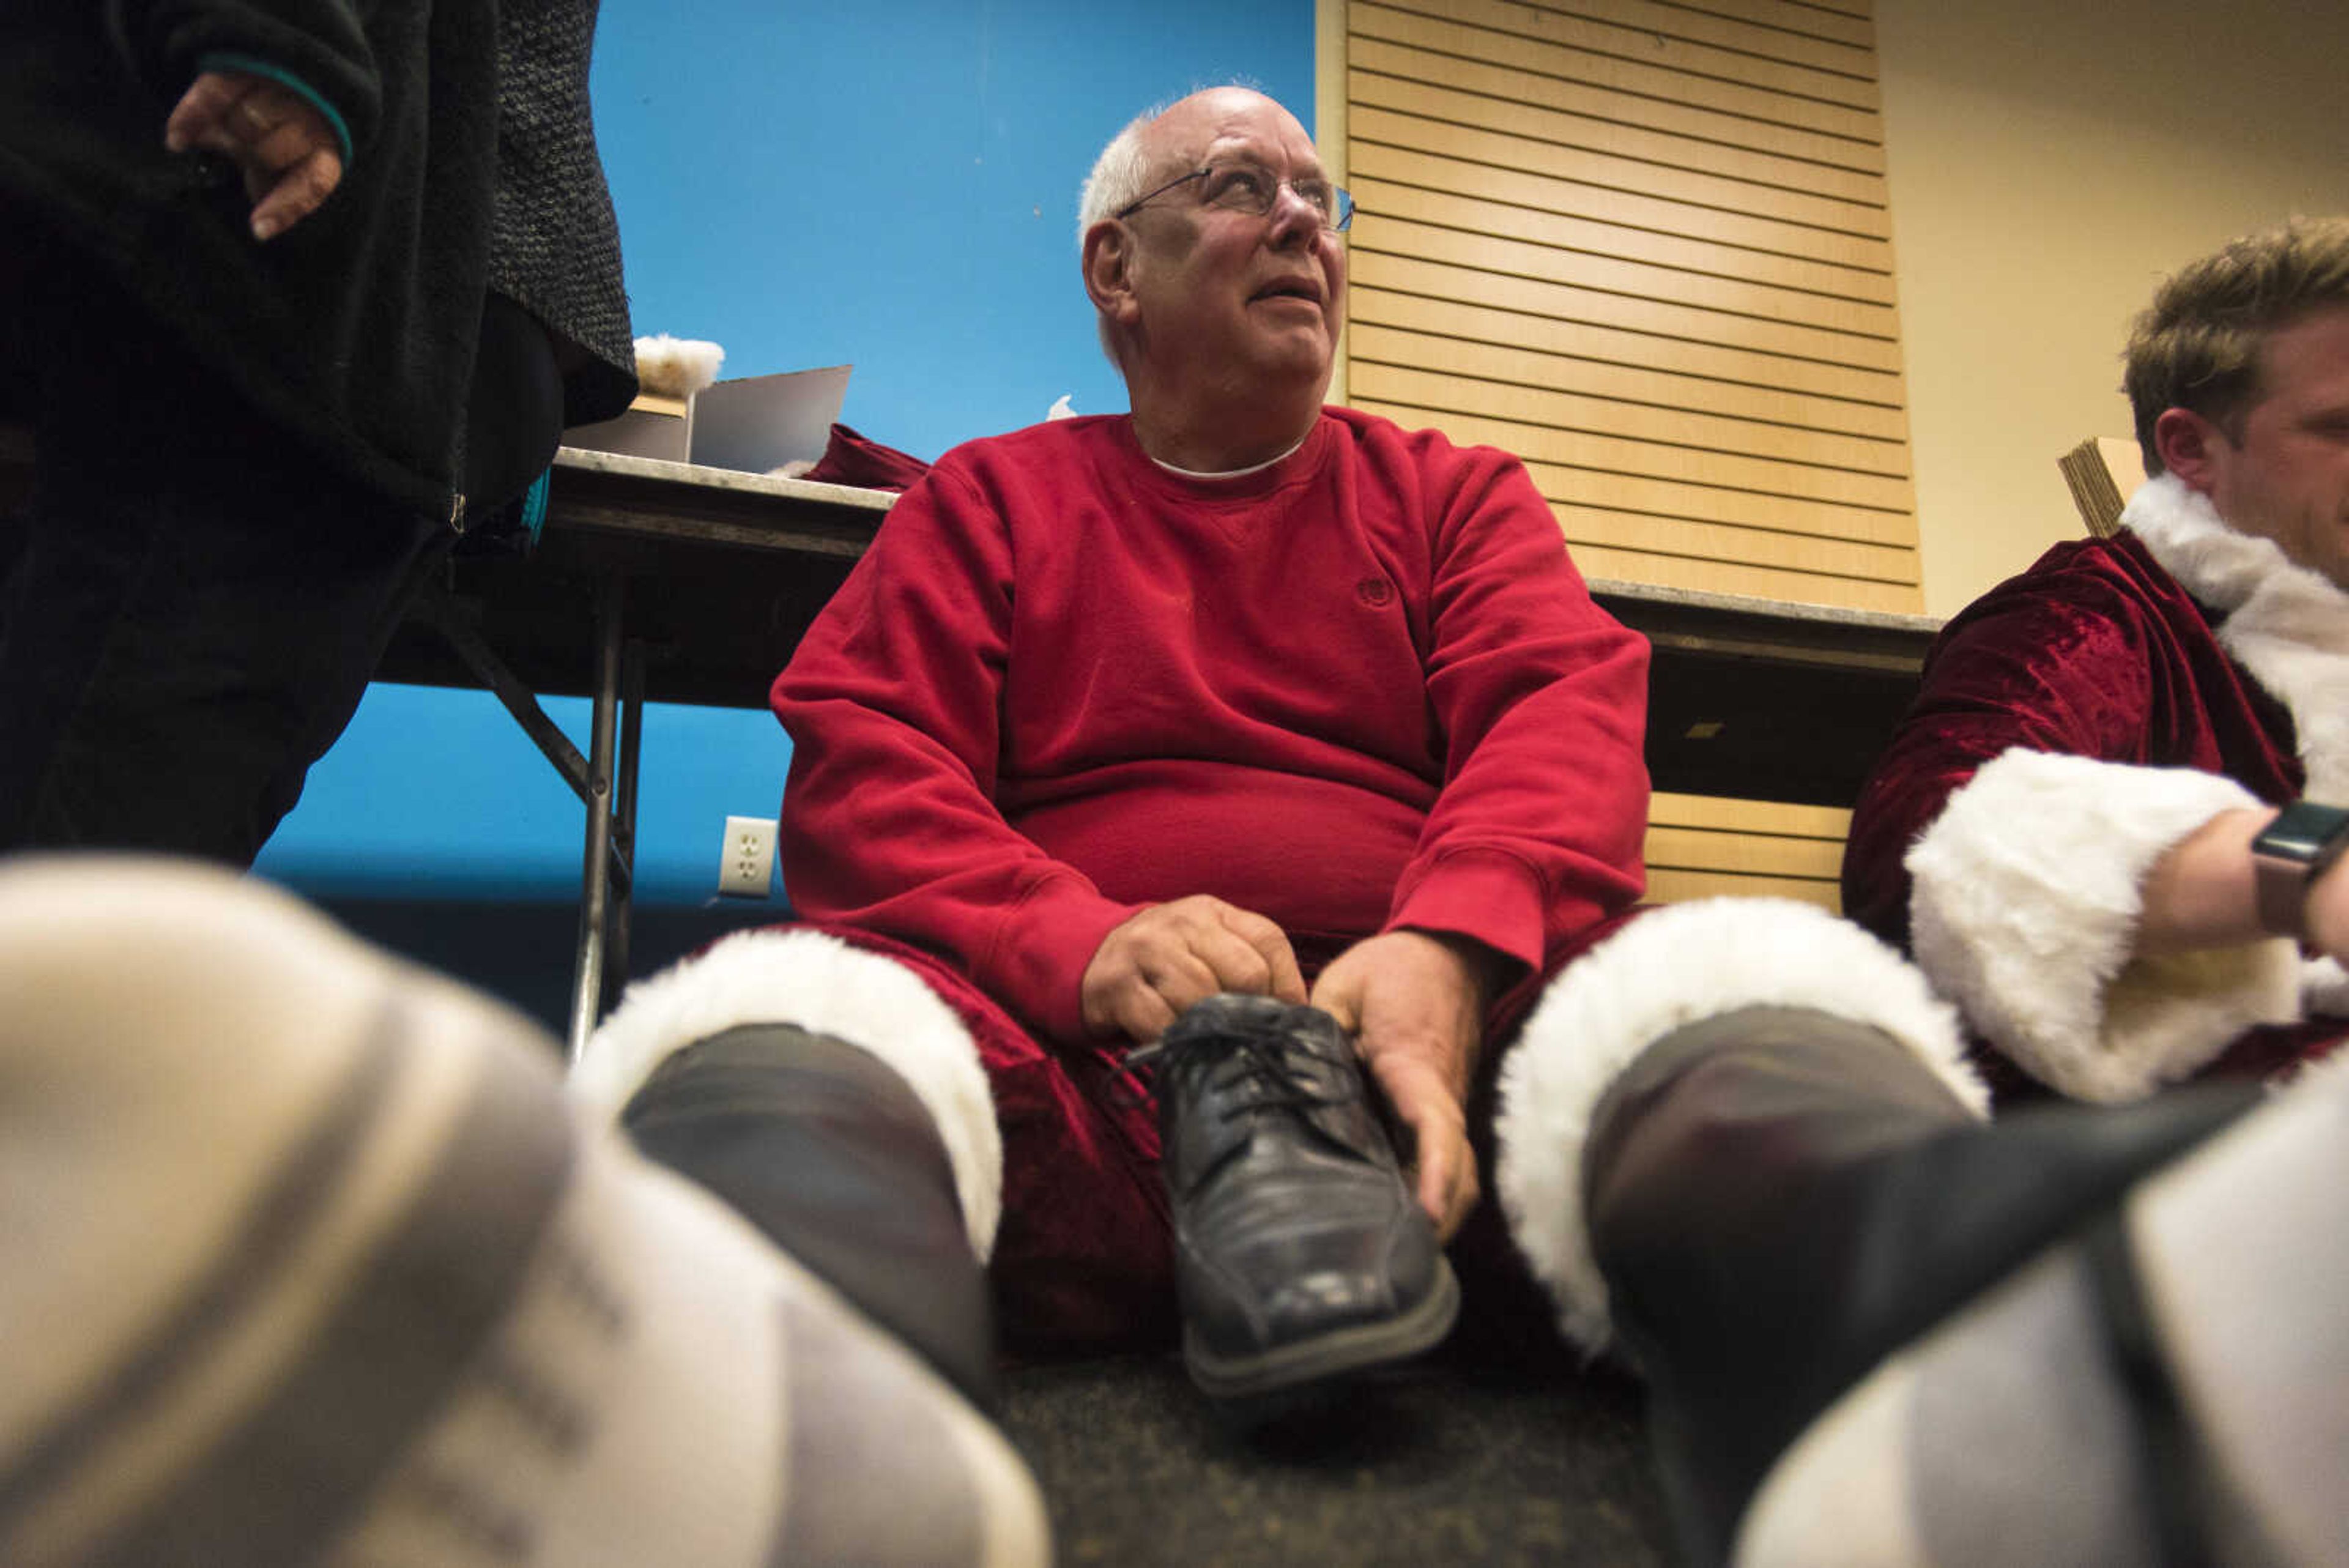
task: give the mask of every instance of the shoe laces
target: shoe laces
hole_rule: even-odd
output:
[[[1342,1074],[1329,1074],[1335,1085],[1319,1084],[1300,1062],[1328,1065],[1304,1050],[1292,1048],[1269,1031],[1237,1031],[1198,1034],[1171,1044],[1165,1038],[1127,1052],[1120,1063],[1119,1077],[1139,1086],[1136,1069],[1164,1064],[1161,1070],[1172,1075],[1205,1078],[1200,1090],[1232,1092],[1235,1104],[1248,1110],[1309,1110],[1350,1105],[1356,1097]]]

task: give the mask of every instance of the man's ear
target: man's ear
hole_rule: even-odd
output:
[[[2206,494],[2210,493],[2217,481],[2217,466],[2221,460],[2220,446],[2232,446],[2222,430],[2200,413],[2180,407],[2169,407],[2158,416],[2154,429],[2155,446],[2167,471],[2177,475],[2189,488]]]
[[[1081,255],[1082,273],[1086,292],[1101,314],[1121,322],[1129,322],[1138,306],[1133,297],[1132,273],[1134,259],[1133,236],[1123,223],[1106,218],[1093,224],[1084,236]]]

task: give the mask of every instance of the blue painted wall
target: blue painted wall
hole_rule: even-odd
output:
[[[1109,0],[936,0],[845,6],[733,0],[605,0],[593,85],[600,140],[620,220],[636,331],[713,339],[726,348],[728,377],[854,363],[843,419],[873,438],[927,458],[963,440],[1034,422],[1063,394],[1081,413],[1122,410],[1123,388],[1101,355],[1075,268],[1076,192],[1097,150],[1137,110],[1204,84],[1247,79],[1312,120],[1312,0],[1199,0],[1179,6]],[[261,859],[260,870],[320,898],[564,898],[579,886],[581,806],[487,694],[378,685]],[[774,810],[789,754],[788,741],[765,713],[660,707],[647,711],[639,808],[639,901],[683,906],[710,901],[724,815]],[[556,701],[549,711],[585,748],[585,703]]]

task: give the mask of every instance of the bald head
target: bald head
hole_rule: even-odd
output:
[[[1171,161],[1179,162],[1184,153],[1170,140],[1219,108],[1268,106],[1295,125],[1294,118],[1278,102],[1253,89],[1234,85],[1207,88],[1147,110],[1128,123],[1104,148],[1081,188],[1076,236],[1081,248],[1090,228],[1138,200],[1154,184],[1153,171]]]
[[[1173,173],[1191,165],[1217,137],[1239,128],[1259,128],[1268,118],[1296,141],[1310,148],[1312,140],[1304,127],[1283,105],[1258,91],[1237,85],[1203,89],[1182,99],[1143,125],[1143,140],[1154,163],[1177,165]]]

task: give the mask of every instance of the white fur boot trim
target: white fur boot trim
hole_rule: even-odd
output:
[[[1911,943],[1920,966],[1978,1032],[2036,1077],[2071,1096],[2104,1103],[2135,1100],[2205,1065],[2248,1027],[2298,1018],[2300,962],[2294,945],[2282,939],[2147,959],[2132,958],[2146,877],[2162,855],[2220,812],[2261,804],[2233,780],[2191,769],[2147,767],[2016,749],[1991,761],[1957,792],[1909,851]]]
[[[634,984],[589,1041],[572,1074],[573,1091],[615,1118],[670,1054],[740,1025],[782,1023],[837,1038],[871,1053],[904,1078],[930,1114],[949,1155],[969,1241],[982,1262],[989,1256],[999,1217],[1002,1149],[989,1088],[974,1041],[956,1013],[905,965],[816,930],[760,930],[739,933],[657,975]]]
[[[1810,905],[1775,898],[1720,898],[1674,905],[1646,914],[1572,963],[1549,987],[1501,1072],[1495,1180],[1513,1238],[1557,1304],[1567,1337],[1595,1356],[1612,1338],[1607,1288],[1591,1249],[1584,1210],[1582,1159],[1591,1116],[1608,1088],[1650,1044],[1682,1026],[1749,1005],[1808,1008],[1882,1029],[1900,1042],[1977,1116],[1987,1115],[1988,1094],[1966,1060],[1955,1015],[1897,953],[1860,929]]]

